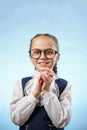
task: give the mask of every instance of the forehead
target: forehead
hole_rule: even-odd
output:
[[[38,36],[40,37],[35,37],[37,38],[33,39],[31,48],[34,49],[34,48],[45,49],[49,48],[56,49],[57,47],[57,45],[53,39],[45,36]]]

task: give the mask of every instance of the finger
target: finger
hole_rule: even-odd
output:
[[[39,80],[40,85],[42,86],[43,82],[42,76],[40,76],[38,80]]]
[[[50,74],[54,74],[54,71],[52,69],[46,68],[46,71]]]
[[[53,77],[54,75],[54,73],[51,69],[47,68],[46,68],[45,72],[50,76]]]
[[[52,80],[52,77],[49,76],[49,74],[43,72],[42,75],[43,80],[48,83],[49,82],[53,81]]]

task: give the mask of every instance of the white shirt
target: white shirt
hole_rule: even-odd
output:
[[[68,83],[65,89],[60,96],[60,99],[58,99],[59,94],[58,91],[55,86],[55,82],[56,76],[53,77],[53,79],[50,90],[51,91],[44,95],[41,92],[39,99],[37,99],[32,95],[32,91],[34,90],[37,80],[40,74],[39,72],[35,71],[34,76],[33,74],[33,79],[32,79],[26,84],[25,89],[25,95],[24,97],[23,92],[21,80],[18,80],[15,85],[13,92],[13,95],[12,100],[10,106],[10,113],[12,121],[16,124],[21,126],[22,125],[27,121],[34,110],[35,106],[38,105],[44,106],[45,109],[48,115],[52,122],[57,128],[61,127],[65,127],[70,121],[71,117],[71,85]]]

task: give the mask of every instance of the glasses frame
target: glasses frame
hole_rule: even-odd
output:
[[[57,53],[58,55],[58,51],[51,49],[42,50],[38,49],[31,49],[33,50],[28,51],[28,52],[33,59],[39,59],[41,56],[42,52],[44,52],[44,56],[48,59],[53,59],[54,58]],[[36,50],[40,51],[40,54],[38,58],[34,58],[31,54],[32,53],[30,52],[34,50]],[[54,51],[54,56],[52,58],[48,58],[46,55],[46,51],[48,50],[50,50]]]

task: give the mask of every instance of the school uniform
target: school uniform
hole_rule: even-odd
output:
[[[55,81],[58,77],[55,75],[53,78],[53,80],[50,88],[50,92],[44,95],[45,94],[41,93],[37,100],[32,94],[33,90],[35,89],[37,80],[40,74],[39,72],[35,71],[34,75],[32,76],[33,78],[27,82],[24,89],[24,94],[23,91],[22,84],[21,80],[17,81],[17,82],[14,88],[13,96],[12,101],[10,107],[11,114],[11,118],[12,120],[15,124],[20,126],[20,130],[57,130],[64,130],[64,127],[70,122],[71,116],[71,86],[68,82],[67,85],[63,92],[59,96],[59,90],[57,85],[56,87]]]

